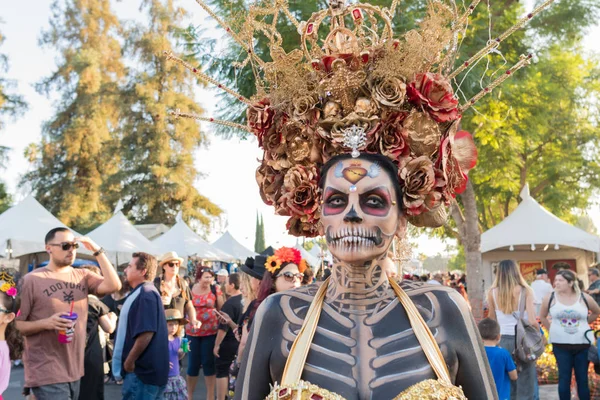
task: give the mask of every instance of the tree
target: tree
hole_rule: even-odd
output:
[[[39,202],[66,224],[78,230],[89,229],[110,215],[114,193],[118,188],[106,184],[106,178],[117,172],[119,164],[117,155],[107,150],[114,145],[121,112],[119,104],[119,86],[125,74],[118,34],[121,24],[112,12],[108,1],[96,0],[66,0],[54,2],[50,30],[43,33],[39,43],[44,46],[56,48],[60,54],[56,71],[37,85],[37,90],[48,95],[52,92],[60,93],[54,117],[44,124],[41,144],[29,149],[28,155],[35,169],[24,176],[21,184],[30,184]]]
[[[4,77],[0,76],[0,132],[2,131],[5,122],[3,117],[16,118],[27,110],[27,104],[22,96],[15,94],[10,91],[15,85],[15,82]],[[4,183],[0,180],[0,213],[6,210],[11,205],[12,198],[7,191]],[[8,152],[9,148],[5,146],[0,146],[0,170],[5,167],[8,157]],[[7,73],[9,68],[8,57],[4,54],[0,54],[0,74]],[[0,31],[0,47],[3,43],[5,38]]]
[[[264,232],[264,222],[261,214],[260,218],[258,212],[256,218],[255,241],[254,250],[257,254],[263,252],[266,248]]]
[[[185,219],[197,221],[204,229],[209,226],[212,218],[219,216],[222,210],[199,192],[194,186],[198,174],[194,166],[193,152],[201,145],[206,144],[206,138],[197,121],[185,118],[177,119],[167,117],[170,110],[178,109],[184,112],[201,114],[202,110],[195,102],[193,88],[197,83],[192,74],[164,57],[163,53],[171,51],[174,35],[186,14],[183,9],[175,6],[173,1],[144,0],[142,7],[148,14],[149,21],[147,25],[135,27],[130,33],[128,51],[138,64],[131,74],[124,95],[122,127],[122,138],[118,150],[121,159],[120,170],[112,180],[125,204],[124,210],[138,223],[157,223],[174,224],[177,211],[182,210]]]

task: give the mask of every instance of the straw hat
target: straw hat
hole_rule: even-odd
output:
[[[184,259],[180,257],[179,257],[177,253],[173,251],[163,254],[160,258],[159,266],[161,266],[161,267],[166,263],[170,261],[179,261],[181,265],[182,263],[183,265]]]
[[[189,323],[189,321],[181,315],[181,312],[177,309],[166,309],[165,312],[166,322],[173,321],[178,321],[180,325],[185,325]]]

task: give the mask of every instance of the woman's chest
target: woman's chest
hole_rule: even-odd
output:
[[[334,392],[348,399],[392,399],[409,387],[426,379],[437,378],[404,312],[395,311],[380,315],[351,315],[343,317],[339,315],[322,315],[315,333],[302,374],[302,379]],[[449,344],[447,337],[435,319],[429,319],[431,330],[442,351],[451,372],[451,376],[455,376],[457,368],[457,359]],[[293,327],[284,333],[284,338],[279,357],[279,366],[284,366],[297,331]]]

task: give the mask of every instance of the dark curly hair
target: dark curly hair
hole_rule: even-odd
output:
[[[20,359],[23,352],[24,346],[23,337],[17,329],[15,320],[13,319],[7,326],[5,332],[5,337],[9,350],[9,358],[12,360],[16,360]],[[16,314],[20,307],[20,297],[14,298],[1,291],[0,292],[0,304],[3,308]]]

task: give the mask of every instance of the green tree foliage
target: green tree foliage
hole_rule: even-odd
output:
[[[54,117],[45,123],[40,144],[29,151],[28,156],[36,169],[24,176],[22,184],[30,184],[40,202],[51,212],[66,224],[76,229],[86,230],[109,217],[111,209],[109,202],[118,188],[106,185],[105,178],[115,173],[119,164],[117,155],[106,150],[114,141],[121,111],[119,101],[119,85],[125,74],[118,37],[120,22],[112,12],[108,1],[98,0],[67,0],[63,2],[55,1],[49,30],[43,33],[39,44],[59,50],[58,67],[52,74],[37,85],[38,91],[45,94],[56,93],[60,94]]]
[[[164,57],[163,52],[172,50],[174,35],[185,16],[185,10],[175,6],[173,0],[144,0],[142,9],[148,13],[149,23],[143,26],[137,26],[129,34],[129,51],[137,63],[124,94],[124,115],[120,122],[123,128],[119,150],[121,155],[121,166],[113,181],[120,186],[120,195],[125,203],[125,210],[138,223],[157,223],[174,224],[177,211],[182,210],[185,219],[197,221],[205,228],[209,226],[212,218],[221,214],[221,209],[204,196],[193,186],[199,176],[194,166],[193,152],[201,145],[206,143],[206,138],[196,120],[168,118],[168,111],[176,109],[186,112],[199,114],[203,112],[194,99],[193,88],[198,84],[192,74]]]
[[[21,95],[15,94],[11,92],[15,85],[15,81],[7,79],[3,74],[8,73],[9,65],[8,55],[0,53],[0,132],[3,128],[5,123],[4,117],[17,117],[27,110],[27,105],[24,99]],[[5,160],[1,158],[6,154],[6,148],[0,146],[0,167]],[[1,31],[0,34],[0,46],[4,43],[5,39]],[[4,22],[0,18],[0,23]]]
[[[5,125],[5,117],[16,118],[27,110],[27,105],[23,97],[17,94],[12,93],[11,89],[15,86],[15,82],[4,77],[2,75],[8,72],[9,66],[8,57],[4,54],[0,54],[0,133]],[[12,202],[12,198],[7,191],[4,183],[0,180],[0,213],[6,210]],[[6,166],[9,148],[5,146],[0,146],[0,170]],[[0,47],[6,39],[0,31]]]

